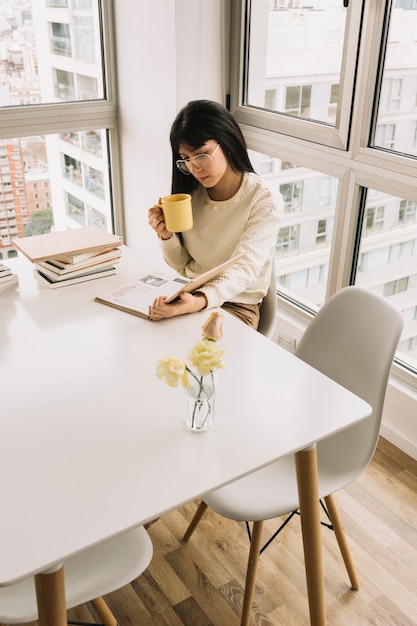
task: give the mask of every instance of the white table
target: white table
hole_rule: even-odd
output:
[[[316,467],[314,443],[370,415],[369,405],[234,318],[225,314],[223,343],[225,370],[221,373],[213,430],[199,435],[185,429],[186,401],[183,390],[170,388],[155,377],[155,362],[164,354],[186,356],[189,347],[201,338],[201,326],[208,316],[208,311],[154,323],[95,302],[95,295],[139,276],[144,267],[126,248],[116,276],[54,290],[38,285],[32,274],[32,266],[24,257],[8,263],[19,274],[20,287],[0,294],[1,433],[0,490],[3,512],[0,518],[0,585],[7,585],[31,575],[47,588],[44,603],[41,625],[65,626],[67,620],[58,595],[49,585],[59,575],[59,564],[70,556],[154,518],[292,452],[308,449],[296,456],[300,465],[301,509],[313,533],[304,535],[311,624],[326,624],[318,506],[314,484]],[[38,575],[58,568],[58,574]]]

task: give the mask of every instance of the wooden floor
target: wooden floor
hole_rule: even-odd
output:
[[[373,461],[360,479],[336,496],[361,584],[360,591],[352,592],[332,531],[322,527],[328,622],[330,626],[404,626],[417,625],[417,463],[381,438]],[[186,545],[180,540],[197,504],[190,503],[159,520],[149,530],[154,546],[154,558],[146,571],[138,580],[105,598],[122,626],[238,626],[248,551],[248,542],[244,526],[208,511],[190,541]],[[297,515],[263,554],[259,566],[252,624],[258,626],[304,626],[309,623],[299,517]],[[69,611],[69,620],[93,621],[94,611],[89,604]],[[278,524],[270,520],[266,525],[265,534],[273,532]]]

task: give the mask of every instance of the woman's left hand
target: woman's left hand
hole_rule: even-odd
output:
[[[182,292],[177,301],[167,304],[165,303],[166,297],[162,296],[156,298],[149,310],[149,318],[155,321],[180,315],[196,312],[203,309],[207,306],[207,301],[205,296],[201,293],[194,295],[186,292]]]

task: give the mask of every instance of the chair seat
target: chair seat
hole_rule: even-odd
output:
[[[153,552],[152,543],[148,534],[142,526],[66,560],[64,564],[66,603],[68,609],[79,605],[116,590],[129,583],[140,575],[147,567],[151,560]],[[0,588],[0,622],[8,624],[24,623],[37,620],[38,616],[34,577],[30,577],[16,584]]]
[[[289,456],[282,459],[222,488],[204,496],[204,502],[213,510],[227,518],[239,521],[258,521],[271,519],[285,515],[292,511],[298,510],[299,504],[294,456]],[[335,461],[334,454],[334,447],[329,444],[329,440],[318,443],[319,497],[323,498],[352,482],[362,472],[362,466],[358,462],[354,468],[350,467],[346,468],[345,458],[342,454],[342,440],[339,454]],[[353,451],[349,458],[355,457]]]
[[[257,521],[275,518],[298,508],[296,476],[293,457],[286,457],[274,463],[209,494],[204,495],[204,502],[213,510],[227,518],[239,521]]]

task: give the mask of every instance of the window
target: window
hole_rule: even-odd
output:
[[[386,297],[403,312],[412,309],[417,306],[416,288],[417,284],[417,254],[416,215],[412,210],[413,204],[398,197],[390,196],[384,206],[376,207],[368,206],[383,195],[369,189],[365,206],[363,230],[360,248],[360,260],[356,274],[356,282]],[[404,325],[403,336],[409,335],[413,331],[414,323],[404,315]],[[410,362],[416,358],[417,354],[414,348],[403,354],[401,358],[407,358]],[[399,214],[405,217],[408,207],[410,208],[409,219],[404,221],[396,219]],[[380,231],[376,239],[374,233],[375,223],[378,218],[378,213],[380,217],[378,227]]]
[[[389,27],[385,35],[387,39],[385,43],[385,62],[380,75],[381,92],[377,106],[377,130],[374,141],[375,146],[405,154],[412,154],[415,149],[415,120],[417,113],[417,66],[409,63],[407,59],[410,52],[409,45],[413,46],[415,52],[416,36],[408,35],[408,30],[413,22],[415,30],[415,7],[410,13],[405,6],[397,6],[391,9]]]
[[[383,226],[384,214],[384,209],[383,205],[378,207],[371,207],[366,210],[365,221],[365,226],[366,230],[370,230],[384,227]]]
[[[331,294],[348,284],[362,285],[390,299],[403,313],[405,321],[403,336],[396,356],[397,371],[417,385],[417,330],[414,312],[417,308],[417,242],[416,231],[417,209],[417,71],[417,7],[416,0],[398,0],[370,6],[365,1],[349,2],[347,7],[329,0],[305,3],[279,2],[258,3],[253,0],[232,0],[232,63],[240,68],[231,79],[231,110],[241,124],[256,171],[280,190],[284,200],[285,211],[276,246],[275,262],[278,293],[299,316],[309,307],[313,314]]]
[[[279,189],[284,201],[284,209],[285,213],[294,213],[300,211],[302,206],[302,200],[303,186],[302,182],[292,182],[280,185]]]
[[[393,123],[389,124],[381,124],[377,127],[375,145],[389,150],[394,150],[396,143],[396,125]]]
[[[65,56],[71,56],[71,46],[69,24],[57,23],[51,23],[51,51],[53,54],[57,54]]]
[[[57,230],[95,224],[111,232],[117,232],[121,222],[120,215],[113,211],[113,195],[118,192],[112,174],[118,181],[119,175],[114,172],[118,160],[110,153],[117,121],[115,99],[114,78],[109,71],[113,66],[111,40],[106,38],[112,29],[110,3],[106,0],[45,0],[21,3],[16,0],[6,0],[3,4],[3,27],[9,23],[11,29],[3,28],[2,43],[8,54],[0,59],[2,82],[0,89],[1,118],[0,123],[0,189],[10,194],[4,201],[5,213],[0,197],[0,251],[6,259],[11,249],[11,237],[25,235],[25,225],[30,224],[37,210],[52,210],[53,228]],[[8,138],[9,127],[16,128],[16,138]]]
[[[327,275],[329,263],[338,185],[337,179],[315,170],[301,167],[294,163],[271,158],[272,167],[268,173],[262,174],[270,183],[277,186],[284,200],[284,214],[276,245],[276,281],[287,292],[292,289],[302,301],[309,300],[317,307],[325,301]],[[250,150],[250,156],[256,171],[261,172],[259,165],[265,162],[265,155]]]
[[[299,234],[300,230],[299,225],[294,225],[292,226],[284,226],[280,228],[280,229],[276,246],[276,250],[279,255],[293,250],[297,250],[299,246]],[[286,276],[286,280],[288,281],[288,276]]]
[[[382,91],[380,99],[380,107],[381,111],[390,111],[399,109],[401,104],[401,98],[402,78],[386,78],[382,84]]]
[[[399,207],[398,220],[399,222],[403,222],[416,221],[417,219],[417,202],[402,200]]]
[[[325,243],[327,239],[327,220],[325,219],[319,219],[318,222],[317,226],[316,243],[321,243],[321,242]]]
[[[331,0],[324,0],[308,2],[256,2],[252,0],[232,0],[234,7],[234,28],[232,33],[234,56],[233,63],[241,65],[241,75],[233,78],[234,111],[240,121],[271,128],[299,137],[318,137],[330,145],[346,146],[351,110],[350,96],[353,92],[354,76],[360,27],[361,7],[349,8],[351,31],[346,35],[347,9]],[[327,126],[325,133],[316,127],[317,122]],[[277,118],[276,113],[298,118],[294,121],[286,117]]]
[[[284,111],[288,113],[302,117],[310,117],[311,95],[312,85],[305,85],[303,86],[299,86],[287,87],[286,90],[285,104]]]

